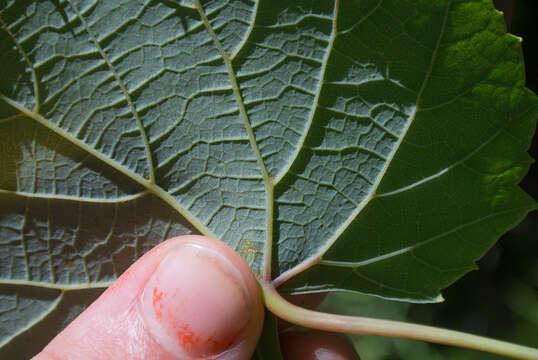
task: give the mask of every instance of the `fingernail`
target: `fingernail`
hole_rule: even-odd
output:
[[[251,314],[249,294],[242,275],[230,260],[217,252],[195,243],[190,243],[186,241],[175,248],[164,258],[146,284],[139,305],[140,311],[146,325],[153,338],[170,353],[187,359],[192,358],[209,357],[219,354],[233,346],[241,331],[248,322]]]

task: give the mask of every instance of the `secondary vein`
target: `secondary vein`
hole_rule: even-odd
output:
[[[64,296],[64,292],[61,292],[57,298],[52,303],[51,307],[45,312],[43,313],[33,321],[31,321],[17,331],[12,334],[8,337],[4,338],[0,343],[0,347],[4,346],[21,334],[32,328],[34,326],[45,319],[49,314],[57,308]]]
[[[498,216],[504,216],[513,212],[524,210],[529,208],[525,206],[526,207],[519,207],[492,213],[460,225],[412,245],[407,247],[403,248],[368,259],[354,262],[350,261],[344,261],[322,260],[318,263],[322,265],[352,268],[357,268],[369,265],[392,258],[397,256],[406,254],[412,252],[416,249],[446,236],[448,236],[465,229]]]
[[[313,101],[312,108],[302,136],[292,157],[292,159],[275,179],[275,185],[279,183],[289,171],[292,167],[300,152],[304,145],[315,116],[319,107],[319,100],[324,82],[327,64],[328,64],[330,55],[334,46],[334,42],[337,36],[337,20],[339,5],[339,0],[335,0],[331,37],[327,46],[328,49],[324,57],[320,71],[319,85]]]
[[[388,157],[384,166],[374,184],[370,193],[359,205],[348,218],[336,231],[334,235],[328,240],[324,246],[311,256],[295,266],[279,275],[271,284],[276,287],[298,274],[319,263],[322,259],[322,257],[337,240],[340,236],[357,217],[362,210],[368,205],[371,200],[375,198],[377,189],[392,160],[399,148],[418,112],[420,108],[420,103],[422,96],[430,77],[445,30],[449,12],[452,0],[446,6],[445,12],[438,39],[432,54],[429,65],[420,88],[417,94],[416,101],[416,106],[392,151]]]
[[[103,289],[109,287],[113,283],[112,281],[106,282],[93,282],[73,284],[61,284],[53,283],[39,282],[27,280],[20,280],[0,279],[0,285],[8,285],[25,286],[50,289],[64,291],[92,289]]]
[[[120,197],[114,198],[96,198],[82,197],[70,195],[56,194],[39,193],[20,191],[15,191],[0,189],[0,194],[10,195],[15,196],[34,199],[38,199],[45,200],[43,199],[62,200],[87,203],[107,204],[127,202],[141,198],[149,193],[148,191],[143,191],[138,193],[126,195]]]
[[[27,116],[59,135],[93,156],[102,161],[114,169],[127,176],[146,188],[150,192],[163,200],[173,208],[196,228],[202,234],[210,237],[217,238],[214,234],[185,208],[178,203],[172,196],[159,186],[151,182],[119,164],[100,152],[92,148],[82,141],[46,119],[39,114],[24,107],[4,95],[0,93],[0,99],[4,101]]]
[[[33,84],[35,100],[35,111],[38,112],[40,104],[40,98],[38,82],[38,78],[35,70],[31,62],[23,48],[2,18],[0,16],[0,25],[6,32],[11,38],[17,49],[31,70],[33,80]]]
[[[141,136],[143,140],[146,153],[146,157],[148,165],[149,179],[151,183],[156,183],[154,168],[149,141],[149,140],[142,122],[126,87],[125,84],[114,67],[95,36],[89,26],[76,7],[72,4],[71,0],[66,0],[69,2],[70,6],[81,22],[89,36],[95,45],[98,51],[112,73],[116,81],[119,85],[139,128]]]

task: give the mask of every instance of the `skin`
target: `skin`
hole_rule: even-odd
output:
[[[170,239],[155,247],[136,262],[126,271],[89,307],[47,345],[33,360],[123,359],[166,360],[250,360],[262,330],[264,311],[260,289],[253,273],[241,257],[223,242],[206,237],[189,235]],[[334,358],[319,358],[330,360]]]

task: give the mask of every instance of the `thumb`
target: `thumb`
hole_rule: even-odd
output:
[[[250,359],[259,338],[263,321],[263,308],[259,287],[253,274],[242,258],[225,244],[217,240],[201,236],[183,236],[168,240],[151,250],[134,264],[85,311],[47,345],[33,360],[84,359],[149,359],[158,360],[179,359],[197,359],[246,360]]]

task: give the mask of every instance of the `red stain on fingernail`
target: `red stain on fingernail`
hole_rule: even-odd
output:
[[[162,303],[163,292],[158,290],[156,286],[153,290],[153,296],[152,301],[156,316],[159,320],[162,316],[162,312],[161,311],[163,306]]]
[[[193,331],[190,328],[188,324],[187,324],[180,326],[180,330],[177,331],[176,334],[177,337],[184,349],[188,346],[192,346],[196,345],[199,341],[199,337],[195,335]]]
[[[205,342],[205,344],[210,344],[210,343],[214,344],[218,343],[214,340],[214,335],[211,335]]]
[[[215,339],[215,334],[213,334],[204,342],[207,347],[213,352],[218,351],[216,350],[220,349],[220,342],[216,340]]]

